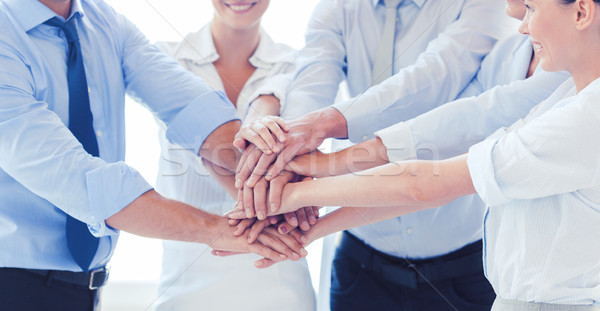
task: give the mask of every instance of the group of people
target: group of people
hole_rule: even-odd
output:
[[[305,47],[298,51],[274,42],[259,26],[270,0],[213,0],[213,21],[180,42],[151,44],[134,25],[101,0],[0,0],[0,128],[0,308],[8,310],[94,310],[98,307],[99,290],[107,280],[107,268],[120,230],[165,240],[158,310],[272,310],[315,310],[315,300],[307,268],[305,245],[331,233],[344,230],[332,264],[330,310],[600,310],[600,191],[599,176],[600,90],[600,0],[320,0],[307,26]],[[156,191],[124,162],[124,98],[126,93],[150,108],[160,126],[161,156]],[[354,145],[330,154],[317,149],[326,138],[347,139]],[[341,81],[346,83],[350,97],[336,101]],[[321,206],[342,206],[333,212],[319,216]]]

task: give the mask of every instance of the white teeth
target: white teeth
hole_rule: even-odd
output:
[[[252,4],[236,5],[232,4],[228,4],[228,5],[232,10],[237,11],[243,11],[248,9],[254,5]]]

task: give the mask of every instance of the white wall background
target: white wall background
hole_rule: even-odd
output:
[[[156,294],[156,284],[160,273],[161,257],[161,241],[137,237],[124,233],[121,237],[111,263],[112,267],[109,285],[103,289],[101,310],[106,311],[121,311],[151,310]],[[212,0],[106,0],[110,5],[133,21],[138,27],[152,41],[180,41],[185,34],[197,30],[211,19],[213,13]],[[153,185],[156,178],[159,153],[157,130],[150,113],[139,105],[128,100],[126,109],[127,135],[127,151],[126,162],[140,171],[143,176]],[[317,0],[290,1],[286,0],[273,0],[263,19],[262,25],[275,41],[285,43],[295,48],[302,48],[304,29]],[[321,259],[321,243],[314,243],[308,249],[310,254],[308,259],[314,286],[318,289],[320,263]]]

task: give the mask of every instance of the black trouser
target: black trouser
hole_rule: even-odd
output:
[[[469,311],[490,310],[495,298],[493,289],[483,274],[481,240],[447,255],[423,260],[408,260],[387,255],[373,249],[349,233],[344,232],[341,243],[337,250],[333,263],[330,302],[332,311],[365,310],[426,310],[439,311],[448,310]]]
[[[59,280],[52,276],[52,270],[45,276],[37,273],[33,273],[25,269],[5,268],[0,268],[0,310],[13,311],[35,311],[39,310],[58,311],[91,311],[95,310],[98,303],[98,290],[90,290],[87,286],[81,285],[77,285]]]

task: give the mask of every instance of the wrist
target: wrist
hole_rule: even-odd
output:
[[[317,121],[316,124],[320,132],[323,132],[327,138],[347,138],[347,123],[345,118],[340,111],[333,107],[327,107],[318,111]]]

